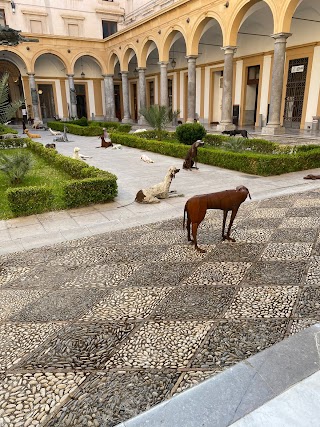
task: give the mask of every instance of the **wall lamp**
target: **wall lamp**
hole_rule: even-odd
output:
[[[11,4],[12,12],[15,13],[16,11],[16,5],[14,1],[12,0],[11,0]]]

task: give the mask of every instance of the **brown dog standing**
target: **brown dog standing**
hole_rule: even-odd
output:
[[[231,227],[241,204],[246,200],[247,196],[251,199],[249,191],[245,186],[240,186],[233,190],[227,190],[210,194],[198,195],[191,198],[185,203],[184,213],[183,228],[185,228],[185,218],[187,213],[187,223],[188,241],[194,242],[195,249],[201,252],[206,252],[197,246],[197,229],[204,218],[206,214],[207,209],[220,209],[224,212],[223,217],[222,240],[229,240],[234,242],[235,240],[230,237]],[[225,227],[228,211],[232,211],[232,212],[227,233],[225,236]],[[193,240],[191,239],[190,230],[190,226],[192,223],[192,232]]]

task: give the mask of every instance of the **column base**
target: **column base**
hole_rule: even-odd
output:
[[[227,131],[236,129],[236,127],[233,123],[229,122],[231,123],[219,123],[217,126],[217,130],[222,132],[223,131]]]
[[[278,125],[274,126],[272,125],[268,125],[264,127],[262,127],[261,132],[261,134],[273,135],[277,135],[280,134],[280,135],[285,133],[285,128],[282,126]]]
[[[134,121],[130,118],[123,118],[121,121],[121,123],[128,124],[132,124],[133,122]]]
[[[117,122],[120,120],[116,117],[106,117],[103,119],[107,122]]]

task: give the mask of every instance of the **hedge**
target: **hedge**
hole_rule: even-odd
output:
[[[29,149],[39,155],[55,167],[69,174],[74,180],[63,184],[63,208],[76,207],[86,205],[93,203],[103,203],[114,199],[117,195],[117,177],[113,174],[88,165],[85,162],[67,157],[59,154],[54,150],[47,149],[40,143],[34,141],[25,137],[24,141]],[[22,188],[9,189],[7,193],[9,201],[9,205],[13,213],[18,216],[39,213],[50,210],[54,197],[50,187],[20,187]]]
[[[63,195],[65,203],[68,208],[97,203],[100,203],[112,200],[117,194],[117,187],[116,180],[107,179],[100,177],[94,178],[87,178],[82,180],[72,181],[65,184],[63,190]]]
[[[31,187],[9,188],[6,192],[8,200],[9,206],[15,216],[29,215],[44,212],[50,210],[53,203],[54,197],[51,187],[46,187],[41,186],[37,187]]]
[[[115,130],[118,132],[128,133],[131,129],[131,125],[127,124],[123,124],[114,122],[90,122],[88,126],[83,126],[69,122],[53,121],[55,122],[48,122],[47,126],[55,130],[63,132],[65,125],[67,128],[67,132],[71,134],[82,136],[99,136],[103,134],[103,127],[109,130]]]
[[[208,147],[202,147],[198,149],[198,162],[228,169],[240,171],[245,173],[263,176],[271,176],[291,172],[316,168],[320,166],[320,147],[304,150],[296,150],[296,154],[268,154],[254,153],[250,151],[242,152],[231,152],[210,146]],[[177,142],[173,142],[146,140],[133,135],[126,135],[114,133],[111,136],[111,142],[125,145],[130,147],[137,148],[183,159],[190,147]]]
[[[11,138],[9,139],[0,139],[0,149],[19,148],[23,148],[26,144],[26,138]]]

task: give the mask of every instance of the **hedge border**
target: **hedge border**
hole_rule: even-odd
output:
[[[109,130],[116,131],[122,133],[128,133],[131,129],[133,127],[129,124],[123,124],[115,122],[94,122],[96,121],[89,122],[89,126],[83,126],[75,124],[71,122],[53,121],[55,122],[48,122],[47,126],[55,130],[63,132],[65,125],[68,129],[68,133],[77,135],[82,136],[99,136],[103,134],[103,127]]]
[[[117,177],[113,174],[88,165],[83,161],[70,158],[57,153],[55,150],[45,148],[41,143],[33,141],[28,138],[24,138],[24,145],[35,153],[40,155],[46,161],[58,169],[67,173],[74,179],[65,183],[62,188],[63,194],[63,208],[86,206],[95,203],[104,203],[113,200],[117,195]],[[7,196],[9,201],[9,205],[14,215],[18,216],[39,213],[50,210],[54,196],[51,187],[45,187],[45,192],[40,187],[23,187],[11,188],[7,190]],[[38,201],[33,203],[33,207],[27,202],[29,195],[37,194],[37,190],[39,194]],[[25,210],[22,208],[25,204]]]
[[[265,176],[272,176],[292,172],[311,169],[320,167],[320,146],[305,151],[297,149],[296,154],[266,154],[247,152],[243,153],[233,152],[229,152],[212,146],[210,147],[202,147],[198,149],[198,162],[231,170],[234,170],[254,175]],[[125,135],[117,133],[112,133],[111,138],[112,142],[127,146],[183,159],[190,147],[177,142],[171,142],[150,140],[142,139],[137,136],[131,135]]]

